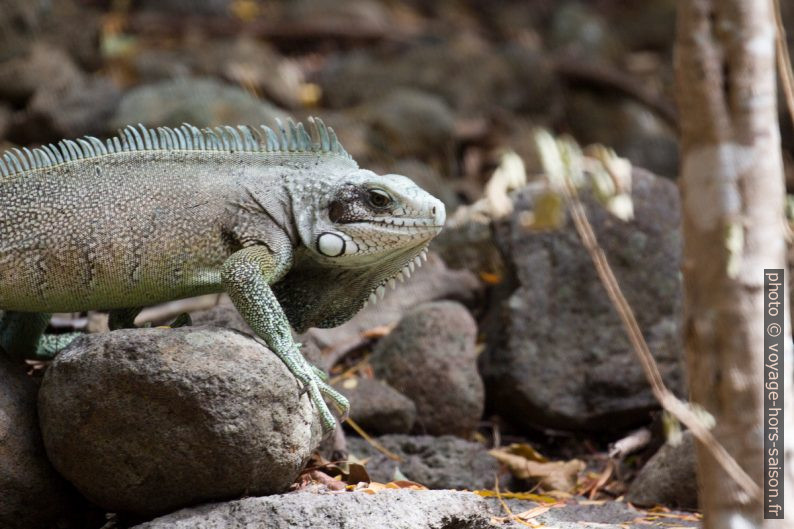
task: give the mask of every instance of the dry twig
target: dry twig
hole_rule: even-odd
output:
[[[346,417],[345,422],[373,447],[388,458],[395,461],[401,461],[400,457],[387,449],[380,443],[368,434],[354,421],[350,417]]]
[[[706,448],[723,468],[749,496],[756,498],[761,498],[761,490],[755,482],[717,440],[710,430],[688,405],[678,399],[665,385],[657,365],[647,344],[631,307],[621,290],[619,284],[590,223],[573,181],[582,179],[581,170],[581,152],[572,140],[555,140],[548,132],[539,131],[535,137],[545,171],[553,182],[559,187],[566,201],[579,237],[593,262],[599,278],[622,322],[636,356],[640,363],[654,395],[663,408],[691,430],[693,434]]]

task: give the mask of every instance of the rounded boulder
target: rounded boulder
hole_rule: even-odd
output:
[[[414,431],[430,435],[442,435],[449,434],[465,437],[475,430],[484,410],[484,387],[477,368],[477,355],[475,347],[478,326],[465,307],[457,302],[441,301],[423,304],[406,314],[392,332],[378,343],[371,358],[371,364],[377,376],[414,401],[417,410]]]
[[[90,500],[111,511],[147,515],[159,514],[201,502],[282,492],[294,481],[322,435],[312,404],[281,360],[261,344],[235,331],[207,328],[131,329],[80,337],[56,358],[47,371],[39,395],[39,415],[46,451],[55,468]]]

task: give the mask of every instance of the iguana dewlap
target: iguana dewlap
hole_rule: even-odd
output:
[[[313,139],[300,123],[271,128],[228,127],[200,130],[187,124],[177,129],[128,127],[106,142],[90,137],[32,149],[13,150],[0,157],[0,308],[6,312],[0,328],[0,345],[10,354],[21,355],[54,347],[43,334],[50,313],[111,309],[111,320],[129,322],[140,307],[206,293],[226,291],[245,320],[306,387],[327,429],[336,424],[321,395],[325,395],[346,412],[347,401],[328,386],[301,355],[289,329],[335,326],[351,318],[372,296],[382,295],[386,285],[414,268],[445,221],[444,205],[403,176],[378,174],[359,168],[340,145],[332,129],[312,119]]]

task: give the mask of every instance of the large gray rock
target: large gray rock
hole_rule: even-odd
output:
[[[285,118],[287,114],[271,104],[256,98],[238,87],[207,78],[189,79],[185,78],[160,82],[141,86],[129,91],[122,99],[117,112],[111,120],[111,127],[118,128],[131,124],[142,123],[146,125],[178,126],[186,122],[198,127],[225,125],[247,125],[258,127],[263,124],[273,125],[275,118]]]
[[[416,407],[413,401],[386,383],[377,379],[357,377],[353,377],[344,380],[335,386],[350,402],[350,418],[370,434],[406,433],[410,432],[416,420]]]
[[[369,442],[357,437],[348,437],[347,446],[349,453],[360,459],[366,458],[366,470],[374,481],[385,483],[395,480],[397,470],[408,479],[419,483],[431,489],[461,489],[476,490],[493,488],[494,478],[501,470],[498,462],[483,445],[448,435],[436,437],[430,436],[384,435],[376,440],[387,449],[401,458],[400,462],[390,459],[373,447]]]
[[[453,491],[392,489],[382,490],[373,494],[361,492],[330,492],[310,489],[305,491],[276,496],[249,498],[185,509],[136,526],[131,529],[251,529],[255,528],[286,529],[524,529],[527,523],[509,522],[502,501],[496,498],[485,499],[470,492]],[[573,498],[527,520],[533,524],[551,529],[581,529],[585,527],[597,527],[601,529],[664,529],[670,527],[670,519],[650,516],[644,519],[642,513],[621,502],[606,502],[602,504],[590,502],[578,503],[579,498]],[[513,513],[520,514],[540,506],[533,502],[507,499],[506,502]],[[697,528],[698,522],[682,519],[675,519],[676,526]]]
[[[624,329],[570,220],[560,230],[532,231],[521,222],[545,189],[536,186],[525,188],[515,195],[515,213],[495,225],[496,239],[514,275],[502,285],[502,301],[491,313],[485,328],[490,344],[480,363],[494,411],[513,422],[526,427],[547,427],[567,429],[606,429],[627,426],[647,419],[648,410],[659,408],[628,341]],[[608,213],[586,193],[582,193],[592,225],[658,363],[663,376],[670,388],[681,395],[683,387],[681,328],[681,248],[679,198],[674,183],[635,168],[632,193],[636,218],[626,223]]]
[[[0,522],[0,527],[7,529],[49,529],[72,519],[77,500],[70,487],[55,471],[45,454],[37,419],[36,406],[36,384],[24,373],[24,366],[11,362],[0,350],[0,441]]]
[[[395,329],[378,343],[370,360],[376,375],[413,400],[417,407],[416,432],[434,435],[450,434],[465,437],[476,429],[484,408],[484,386],[477,369],[477,355],[475,349],[477,325],[465,307],[456,302],[441,301],[422,305],[405,315]]]
[[[467,492],[443,491],[384,490],[373,495],[361,492],[337,493],[296,492],[279,496],[247,498],[231,502],[214,504],[182,510],[134,527],[133,529],[247,529],[257,527],[272,529],[404,529],[484,529],[491,527],[485,501],[477,495]]]
[[[269,494],[283,492],[293,481],[319,441],[320,428],[312,405],[282,361],[260,344],[234,331],[209,328],[154,329],[123,330],[81,337],[59,355],[46,372],[39,396],[40,420],[47,452],[55,467],[87,497],[109,511],[142,514],[157,514],[202,502],[230,498],[246,494]]]
[[[626,498],[631,503],[644,507],[663,505],[668,507],[697,510],[698,506],[698,496],[696,474],[696,463],[694,439],[691,432],[686,431],[681,441],[678,445],[665,444],[650,458],[630,485]]]

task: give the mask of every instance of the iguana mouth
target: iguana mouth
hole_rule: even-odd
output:
[[[379,298],[382,299],[385,295],[387,285],[395,290],[397,281],[403,282],[406,278],[410,278],[415,269],[421,267],[423,263],[428,260],[428,248],[426,245],[414,258],[410,260],[394,275],[383,280],[377,287],[373,288],[369,296],[368,300],[364,302],[363,308],[369,303],[376,304]]]
[[[444,227],[443,225],[431,224],[425,224],[423,219],[416,219],[404,218],[406,219],[386,220],[377,220],[373,219],[365,220],[360,220],[343,222],[339,222],[339,224],[367,224],[365,225],[376,224],[399,228],[418,228],[416,229],[433,228],[440,229]]]

